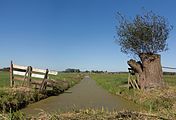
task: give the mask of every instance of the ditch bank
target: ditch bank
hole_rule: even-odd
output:
[[[28,105],[32,103],[34,103],[52,96],[54,96],[58,95],[62,93],[66,90],[78,83],[84,78],[82,77],[84,76],[80,75],[73,78],[75,79],[72,80],[64,80],[64,82],[63,82],[60,80],[58,80],[59,85],[56,87],[52,89],[43,91],[42,92],[38,90],[34,89],[32,89],[25,87],[7,88],[0,89],[0,109],[1,113],[16,112],[16,111],[26,107]],[[67,86],[66,84],[67,82]]]

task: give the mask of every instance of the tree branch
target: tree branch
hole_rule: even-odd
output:
[[[142,71],[141,64],[137,63],[135,60],[131,59],[127,62],[128,64],[134,71],[138,73],[142,73]]]

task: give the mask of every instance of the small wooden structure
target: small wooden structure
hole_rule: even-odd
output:
[[[139,80],[139,75],[140,74],[136,73],[135,72],[132,68],[128,68],[129,72],[128,77],[128,87],[131,88],[132,87],[134,89],[140,89],[138,84]]]
[[[32,87],[32,85],[36,85],[35,86],[36,89],[38,85],[40,90],[46,89],[47,86],[53,86],[49,84],[50,79],[49,81],[49,75],[55,75],[59,74],[55,71],[51,71],[47,69],[46,70],[34,68],[30,66],[24,66],[13,64],[11,60],[10,73],[10,86],[13,87],[15,86],[15,82],[18,81],[20,82],[20,85],[30,87]]]

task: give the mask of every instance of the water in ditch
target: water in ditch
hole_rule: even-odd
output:
[[[119,96],[116,96],[109,93],[96,84],[96,82],[89,77],[87,76],[78,84],[68,90],[64,93],[57,96],[53,96],[35,103],[29,105],[25,108],[21,110],[23,112],[27,114],[28,115],[36,115],[41,112],[44,111],[48,113],[55,112],[67,112],[79,109],[91,108],[96,109],[103,109],[111,111],[116,110],[116,111],[127,110],[136,110],[138,111],[143,108],[141,108],[137,105],[130,101],[124,99]]]

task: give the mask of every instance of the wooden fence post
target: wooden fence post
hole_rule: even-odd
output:
[[[130,84],[130,73],[128,73],[128,88],[129,90],[131,85]]]
[[[31,85],[31,81],[32,71],[32,67],[30,66],[28,66],[28,80],[27,78],[28,83],[28,87],[32,86]]]
[[[48,77],[49,70],[47,68],[46,71],[45,76],[41,84],[40,90],[44,90],[43,89],[45,86],[46,82],[45,81]]]
[[[11,60],[10,71],[10,87],[13,87],[14,86],[14,82],[13,69],[13,62]]]
[[[44,79],[48,79],[48,75],[49,71],[47,68],[46,71]]]

